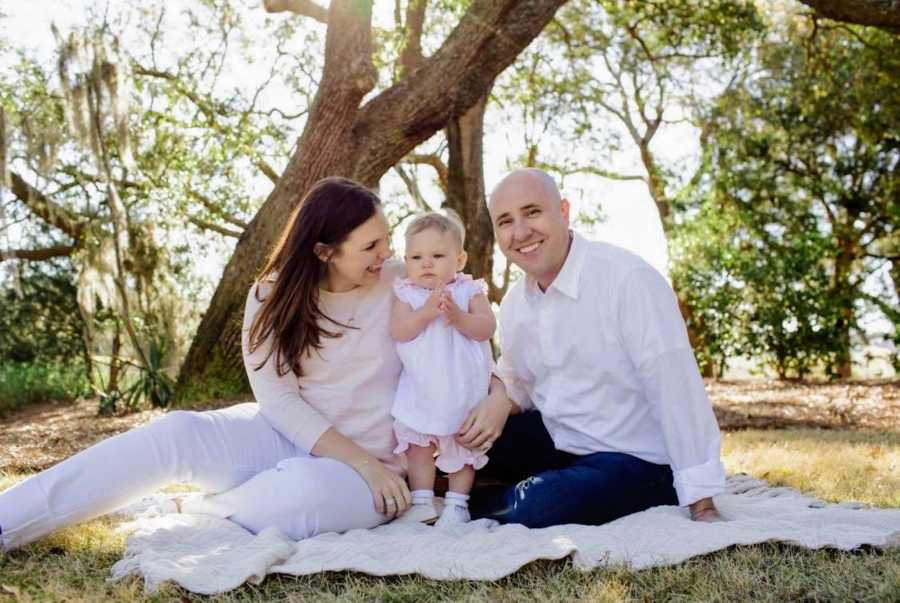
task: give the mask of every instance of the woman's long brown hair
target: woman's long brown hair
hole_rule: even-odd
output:
[[[315,244],[320,243],[335,251],[351,232],[374,215],[381,202],[376,194],[353,180],[334,177],[320,180],[314,184],[293,213],[269,259],[257,279],[256,298],[262,303],[249,331],[249,349],[251,354],[273,334],[272,346],[266,357],[254,370],[259,370],[275,352],[276,372],[281,377],[290,370],[298,377],[303,375],[301,361],[305,354],[321,349],[323,337],[337,338],[341,334],[321,327],[320,318],[339,326],[344,326],[326,315],[319,306],[319,286],[328,266],[315,253]],[[265,300],[259,298],[259,286],[273,275],[275,280]]]

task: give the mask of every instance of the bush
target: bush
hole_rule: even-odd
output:
[[[4,362],[0,367],[0,413],[4,413],[31,403],[46,401],[63,401],[70,402],[79,397],[90,393],[90,388],[82,360],[63,363],[57,363],[45,361],[19,362]]]

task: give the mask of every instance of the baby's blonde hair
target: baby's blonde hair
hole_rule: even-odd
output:
[[[464,248],[465,238],[465,229],[461,220],[457,213],[449,209],[445,209],[443,214],[436,212],[428,212],[415,217],[406,229],[405,236],[407,243],[412,236],[429,229],[434,229],[441,233],[451,233],[461,252]]]

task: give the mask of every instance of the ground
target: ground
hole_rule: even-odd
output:
[[[748,429],[780,429],[869,430],[900,433],[900,381],[861,381],[848,384],[782,382],[772,380],[747,380],[743,381],[709,381],[707,389],[721,428],[725,431]],[[93,443],[144,423],[164,412],[158,409],[117,416],[98,417],[96,400],[80,400],[70,404],[45,403],[25,407],[0,419],[0,472],[26,473],[41,470]],[[204,404],[201,408],[218,408],[235,402],[221,400]]]
[[[262,585],[242,587],[215,600],[232,601],[303,601],[307,600],[402,601],[437,600],[472,601],[571,600],[596,601],[719,600],[900,601],[900,548],[847,552],[806,550],[786,545],[768,544],[748,547],[734,547],[672,567],[633,572],[623,568],[577,572],[568,561],[532,563],[509,578],[494,582],[435,582],[413,576],[380,578],[345,572],[303,577],[269,577]],[[900,507],[900,382],[873,381],[839,385],[761,381],[707,382],[708,391],[723,431],[723,459],[729,472],[745,471],[774,483],[812,492],[829,501],[856,500],[883,507]],[[0,600],[102,600],[131,601],[145,598],[140,582],[133,578],[112,585],[105,581],[110,566],[122,555],[122,536],[113,532],[110,520],[100,520],[62,531],[27,548],[0,557]],[[29,407],[0,419],[0,489],[92,443],[151,419],[159,410],[98,419],[94,400],[62,405],[51,403]],[[149,600],[203,600],[173,586],[166,586]],[[229,401],[219,401],[210,407],[225,406]]]

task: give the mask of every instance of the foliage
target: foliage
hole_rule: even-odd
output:
[[[780,378],[805,378],[815,367],[831,365],[839,351],[839,345],[829,328],[838,318],[839,306],[830,294],[830,279],[820,259],[831,252],[829,241],[813,229],[800,227],[791,231],[783,244],[777,246],[765,230],[760,235],[748,215],[738,209],[714,206],[710,203],[694,218],[681,227],[671,241],[672,280],[693,311],[689,320],[694,328],[703,334],[703,345],[695,350],[699,364],[715,366],[717,376],[724,374],[728,359],[740,356],[774,367]]]
[[[86,371],[83,362],[77,359],[70,359],[65,362],[42,359],[29,361],[0,361],[0,414],[32,403],[48,401],[62,401],[69,402],[79,397],[90,393],[90,385],[86,377]]]
[[[719,361],[729,350],[749,355],[758,353],[770,359],[781,374],[803,376],[819,360],[827,359],[826,371],[835,376],[848,376],[852,332],[861,335],[860,322],[867,279],[891,261],[884,249],[896,239],[900,213],[900,142],[895,125],[900,122],[900,84],[894,75],[900,70],[900,41],[882,32],[812,24],[804,18],[788,17],[785,22],[774,24],[768,41],[757,49],[758,71],[726,92],[710,113],[712,155],[705,205],[682,235],[675,281],[688,288],[711,342],[704,354]],[[884,312],[896,325],[897,315]]]
[[[2,279],[4,286],[0,294],[0,305],[4,309],[0,314],[0,363],[13,362],[66,362],[84,354],[83,321],[78,308],[76,297],[75,277],[71,263],[65,259],[57,259],[44,263],[22,263]]]
[[[544,34],[499,81],[497,95],[510,115],[510,123],[524,123],[525,153],[516,163],[544,167],[563,178],[577,173],[606,179],[643,181],[660,210],[665,229],[671,224],[667,206],[678,188],[690,180],[682,166],[668,165],[649,147],[659,131],[690,119],[695,105],[702,102],[709,89],[721,89],[720,79],[727,80],[743,50],[761,31],[761,18],[753,2],[678,0],[674,2],[626,0],[575,0],[566,4]],[[642,172],[622,168],[628,155],[644,167]],[[561,140],[561,144],[551,145],[553,139]]]
[[[196,252],[228,253],[224,237],[239,237],[290,151],[291,137],[306,111],[301,98],[308,102],[317,63],[318,32],[281,20],[248,27],[247,14],[262,17],[263,11],[230,3],[195,3],[176,12],[160,3],[126,3],[109,11],[90,4],[86,11],[98,11],[92,27],[68,36],[58,33],[57,67],[23,51],[5,47],[2,64],[9,76],[0,83],[0,100],[6,125],[1,148],[10,170],[31,188],[0,190],[0,233],[6,234],[6,246],[36,250],[57,248],[72,260],[77,307],[68,317],[85,316],[90,378],[97,381],[102,366],[109,370],[100,387],[111,400],[139,395],[152,404],[167,399],[165,381],[152,365],[153,343],[163,342],[160,364],[170,373],[179,363],[202,310],[204,290],[211,285],[195,275]],[[143,387],[119,388],[119,371],[133,363],[142,367],[126,369]],[[25,262],[0,248],[0,266],[14,270]],[[261,38],[276,49],[262,61],[253,49]],[[274,101],[281,97],[292,96],[292,112],[282,111]],[[96,87],[91,78],[98,60],[102,66]],[[180,48],[178,53],[159,51],[165,47]]]
[[[106,415],[115,413],[119,408],[119,402],[125,411],[135,411],[139,409],[142,402],[147,401],[154,407],[167,407],[171,403],[175,383],[173,378],[168,374],[170,370],[164,364],[166,340],[152,339],[149,345],[147,365],[135,364],[128,365],[138,374],[127,388],[99,392],[99,414]]]

